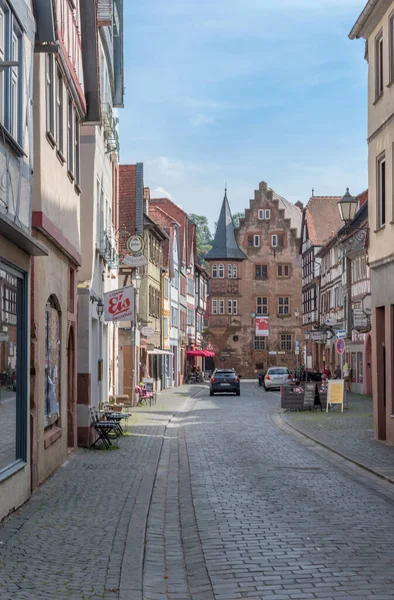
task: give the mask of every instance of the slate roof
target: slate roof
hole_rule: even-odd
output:
[[[334,235],[340,230],[343,225],[338,206],[338,202],[343,197],[325,196],[312,196],[305,209],[305,216],[308,229],[309,238],[312,245],[322,246]]]
[[[301,234],[302,216],[302,210],[297,206],[279,195],[273,190],[273,199],[278,201],[278,209],[284,209],[286,219],[290,219],[291,223],[291,228],[294,228],[296,231],[297,238],[299,238]]]
[[[219,218],[212,248],[206,256],[206,260],[223,260],[227,259],[242,260],[248,259],[247,258],[246,254],[239,248],[235,237],[233,220],[227,196],[227,189],[225,193]]]

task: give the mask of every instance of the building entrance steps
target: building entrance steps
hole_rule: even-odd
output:
[[[281,411],[280,416],[281,421],[316,442],[326,447],[361,467],[370,471],[394,484],[394,447],[382,441],[376,440],[374,436],[372,398],[368,396],[364,396],[348,393],[347,396],[350,408],[341,413],[339,407],[327,413],[318,411],[289,412]]]

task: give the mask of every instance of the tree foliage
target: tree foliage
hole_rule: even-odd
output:
[[[192,213],[187,216],[196,226],[196,235],[197,257],[199,264],[204,264],[204,258],[209,251],[212,247],[213,242],[213,238],[210,230],[207,217]]]

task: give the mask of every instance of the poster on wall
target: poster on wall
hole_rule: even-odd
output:
[[[123,321],[133,321],[134,317],[134,288],[131,286],[127,286],[104,294],[104,318],[106,322]]]
[[[269,326],[268,317],[256,317],[255,322],[256,327],[255,334],[257,336],[262,336],[267,337],[269,334]]]

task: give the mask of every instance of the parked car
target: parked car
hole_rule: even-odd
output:
[[[210,380],[210,396],[212,396],[216,393],[224,393],[230,392],[235,393],[238,397],[240,394],[240,378],[234,369],[215,369]]]
[[[286,385],[290,384],[292,380],[292,376],[290,373],[288,368],[284,367],[270,367],[267,371],[264,380],[264,387],[266,391],[273,389],[279,389],[281,385]]]

